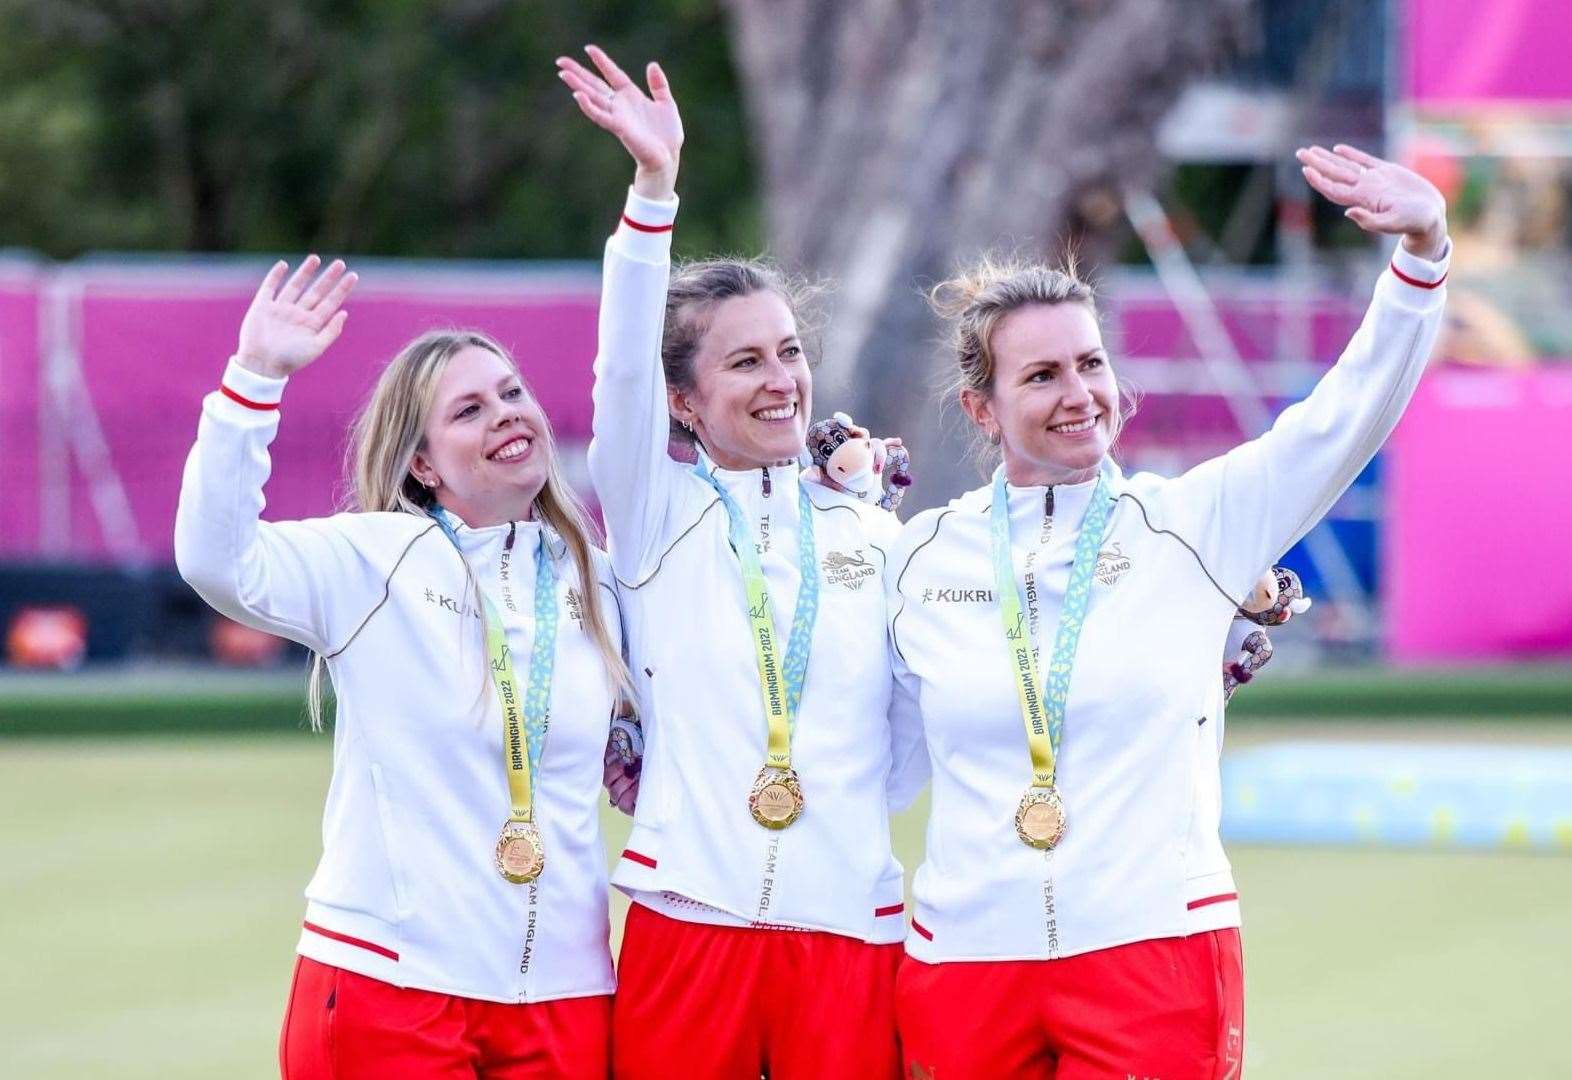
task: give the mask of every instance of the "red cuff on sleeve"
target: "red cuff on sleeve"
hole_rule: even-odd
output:
[[[624,214],[622,220],[625,224],[638,231],[649,233],[669,232],[673,230],[673,224],[655,225],[644,224]]]
[[[1394,261],[1391,266],[1392,273],[1400,280],[1409,285],[1423,289],[1434,289],[1442,285],[1446,280],[1447,274],[1443,274],[1441,278],[1433,282],[1429,282],[1414,278],[1399,270]]]
[[[224,396],[247,408],[258,411],[277,411],[280,405],[275,402],[271,403],[254,401],[237,393],[225,385],[221,384],[219,389]]]

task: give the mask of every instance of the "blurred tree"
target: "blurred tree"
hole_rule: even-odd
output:
[[[916,447],[917,501],[930,503],[958,489],[970,474],[949,464],[959,459],[957,437],[941,441],[925,379],[939,332],[916,286],[937,282],[978,250],[1005,242],[1052,255],[1065,244],[1118,218],[1120,185],[1152,186],[1159,168],[1154,129],[1184,85],[1219,57],[1241,29],[1249,0],[728,0],[737,64],[760,161],[769,235],[778,256],[841,282],[826,339],[825,396],[877,430],[903,432]],[[710,133],[688,124],[690,146],[706,140]]]
[[[647,0],[635,10],[623,0],[359,0],[0,0],[0,245],[20,244],[61,256],[98,248],[221,251],[318,249],[388,255],[595,257],[614,214],[627,171],[621,150],[588,129],[555,78],[552,58],[594,39],[627,56],[663,56],[705,141],[691,153],[684,184],[694,210],[685,216],[684,245],[695,250],[757,246],[760,231],[738,97],[716,0]]]
[[[1120,183],[1150,185],[1159,167],[1152,132],[1181,87],[1221,52],[1251,0],[651,0],[68,0],[0,0],[0,240],[62,257],[95,248],[496,257],[595,257],[629,173],[623,151],[580,118],[553,75],[552,56],[598,40],[634,69],[653,56],[666,62],[687,122],[680,249],[688,254],[762,248],[761,194],[771,250],[785,262],[838,281],[819,408],[845,407],[880,430],[905,432],[918,449],[919,503],[957,488],[957,441],[939,442],[926,380],[938,333],[916,286],[940,280],[965,256],[1003,241],[1048,249],[1089,232],[1092,243],[1118,215]],[[758,195],[747,149],[743,107],[761,167]]]

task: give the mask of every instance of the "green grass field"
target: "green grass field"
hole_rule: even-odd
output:
[[[275,735],[0,741],[0,1074],[9,1080],[276,1076],[275,1041],[303,902],[299,896],[319,850],[318,821],[331,757],[328,737]],[[1257,1078],[1559,1078],[1572,1076],[1572,1046],[1561,1027],[1572,999],[1572,859],[1550,856],[1239,847],[1233,854],[1246,914],[1248,1066]],[[920,851],[922,807],[902,819],[897,833],[902,859],[913,866]],[[619,848],[626,821],[608,811],[609,847]]]

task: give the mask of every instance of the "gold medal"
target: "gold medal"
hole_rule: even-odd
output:
[[[520,822],[510,820],[504,826],[495,850],[495,864],[502,877],[511,883],[522,884],[535,880],[542,872],[545,859],[542,838],[538,828],[533,822]]]
[[[748,798],[749,809],[754,819],[765,828],[776,830],[787,828],[801,815],[804,807],[804,799],[799,779],[793,769],[765,766],[758,775]]]
[[[1052,849],[1063,837],[1066,826],[1066,814],[1063,800],[1055,787],[1037,787],[1033,786],[1023,796],[1013,819],[1020,840],[1031,847],[1044,850]]]

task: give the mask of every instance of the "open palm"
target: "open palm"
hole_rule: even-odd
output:
[[[647,94],[602,50],[592,45],[585,49],[600,74],[591,71],[567,56],[557,58],[559,77],[570,88],[578,107],[590,120],[617,137],[644,173],[675,176],[684,136],[680,114],[661,66],[652,62],[646,68]]]
[[[288,265],[282,261],[275,264],[261,284],[243,320],[236,357],[247,368],[272,377],[287,377],[314,361],[339,337],[349,313],[341,308],[359,278],[337,259],[312,282],[312,277],[322,261],[311,254],[285,282]]]
[[[1340,143],[1330,151],[1317,145],[1295,152],[1307,182],[1317,191],[1338,205],[1346,207],[1345,215],[1366,231],[1411,237],[1438,255],[1446,236],[1445,200],[1433,184],[1412,170]]]

